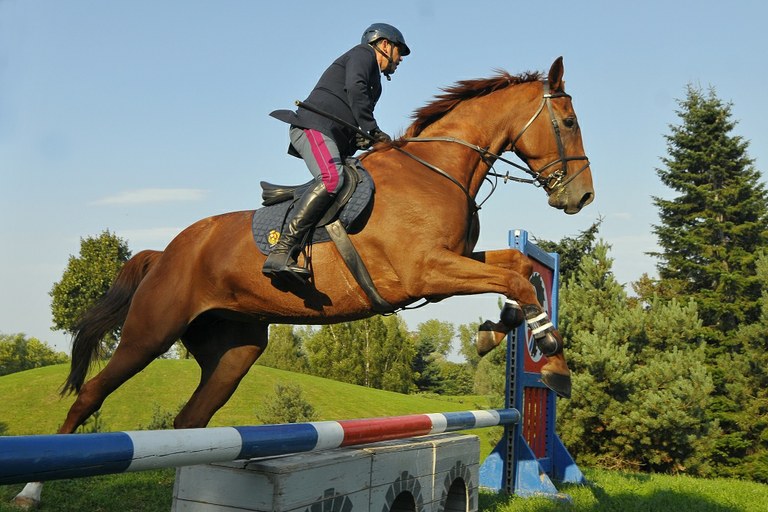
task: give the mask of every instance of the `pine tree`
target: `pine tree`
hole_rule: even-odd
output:
[[[742,323],[755,321],[759,314],[760,287],[755,276],[756,251],[768,243],[768,210],[765,187],[747,154],[748,142],[732,133],[736,123],[732,119],[731,104],[721,102],[712,88],[705,94],[701,89],[688,85],[686,99],[678,102],[681,125],[670,125],[671,133],[666,136],[668,156],[662,159],[665,168],[655,170],[663,183],[678,194],[672,200],[654,196],[654,203],[658,207],[661,223],[653,228],[663,251],[652,254],[661,260],[657,266],[663,286],[658,289],[668,297],[689,296],[697,302],[700,316],[706,326],[712,326],[722,333],[726,333]]]
[[[706,414],[711,399],[712,379],[704,363],[704,352],[700,347],[702,326],[697,316],[695,303],[682,304],[675,301],[653,301],[647,305],[631,301],[612,274],[612,259],[608,257],[609,246],[601,240],[590,254],[584,256],[578,268],[563,287],[560,297],[561,330],[568,341],[566,347],[573,374],[573,398],[558,403],[559,432],[565,443],[580,462],[614,467],[666,471],[705,472],[705,462],[700,454],[709,452],[714,429]]]
[[[743,343],[743,352],[727,352],[719,355],[716,378],[720,392],[713,403],[712,413],[726,433],[718,439],[713,455],[713,461],[718,475],[745,478],[768,483],[768,257],[761,252],[757,262],[757,276],[762,285],[763,291],[760,301],[761,313],[757,323],[742,326],[732,335]]]
[[[590,227],[582,231],[575,237],[565,237],[557,242],[535,239],[536,245],[547,252],[557,253],[559,256],[559,270],[561,282],[565,282],[575,273],[579,266],[582,258],[593,251],[596,243],[599,229],[603,219],[599,217]]]

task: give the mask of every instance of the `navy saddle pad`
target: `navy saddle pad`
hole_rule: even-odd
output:
[[[364,222],[356,223],[371,201],[374,191],[374,184],[369,174],[357,161],[353,169],[348,164],[345,168],[345,180],[336,202],[323,217],[314,231],[311,243],[319,243],[331,240],[324,226],[338,218],[350,234],[360,230]],[[264,191],[264,204],[268,205],[255,211],[252,218],[252,231],[257,246],[264,254],[268,254],[284,227],[294,216],[293,204],[312,183],[292,187],[283,187],[263,183]],[[286,197],[281,202],[276,195]]]

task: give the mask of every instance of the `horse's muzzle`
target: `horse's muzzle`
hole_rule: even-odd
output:
[[[572,215],[580,212],[582,208],[591,203],[594,199],[594,190],[585,191],[579,194],[566,188],[559,188],[550,193],[548,201],[549,205],[555,208],[563,210],[567,214]]]

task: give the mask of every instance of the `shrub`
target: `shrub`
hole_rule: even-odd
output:
[[[260,422],[265,424],[294,423],[314,421],[317,417],[314,407],[305,399],[301,386],[294,384],[285,384],[277,383],[274,389],[274,395],[267,397],[265,401],[256,411],[256,417]]]

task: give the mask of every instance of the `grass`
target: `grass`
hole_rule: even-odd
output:
[[[564,486],[561,490],[571,497],[571,501],[555,501],[545,498],[531,498],[509,497],[486,492],[480,494],[479,509],[488,512],[741,512],[765,512],[768,501],[768,486],[754,483],[723,479],[704,480],[683,476],[651,475],[589,469],[584,472],[590,483],[585,486]],[[174,474],[172,469],[49,482],[45,486],[40,512],[78,512],[85,510],[92,512],[167,512],[171,508]],[[0,486],[0,512],[19,512],[8,504],[22,485]]]
[[[255,411],[264,396],[273,394],[275,383],[293,383],[301,386],[307,400],[313,405],[321,420],[340,419],[466,410],[489,407],[486,397],[441,399],[435,396],[406,395],[356,386],[326,379],[259,366],[254,366],[229,401],[214,417],[208,426],[248,425],[256,422]],[[191,395],[197,384],[200,371],[193,360],[157,360],[142,372],[126,383],[108,398],[101,410],[101,417],[109,431],[134,430],[149,423],[156,408],[173,411]],[[6,423],[8,435],[49,434],[57,431],[73,401],[72,397],[60,398],[58,392],[67,375],[68,366],[56,365],[0,377],[0,396],[2,400],[0,411],[0,423]]]
[[[637,474],[582,468],[590,482],[588,486],[566,486],[561,489],[571,497],[571,502],[502,496],[489,493],[480,493],[480,510],[496,512],[554,512],[558,511],[623,512],[737,512],[765,512],[768,508],[768,486],[754,483],[721,479],[704,480],[681,476]],[[255,366],[230,401],[212,420],[211,426],[255,424],[255,409],[266,394],[271,394],[277,382],[299,384],[321,419],[339,419],[487,408],[489,402],[483,397],[456,397],[444,399],[433,396],[412,396],[369,389],[310,376]],[[41,511],[115,511],[136,512],[169,511],[171,506],[174,469],[162,470],[50,482],[46,484]],[[197,367],[193,361],[161,360],[155,362],[111,396],[102,409],[102,418],[109,431],[134,430],[149,423],[156,408],[175,411],[197,385]],[[6,425],[8,435],[53,433],[62,421],[73,399],[59,399],[58,390],[69,369],[63,364],[0,377],[0,422]],[[23,485],[0,486],[0,512],[17,511],[7,504]],[[492,429],[474,431],[481,438],[481,460],[492,448]]]
[[[44,487],[41,506],[38,510],[42,512],[126,512],[168,512],[171,508],[175,470],[171,469],[150,471],[46,482]],[[0,486],[0,512],[20,512],[10,502],[23,486],[23,484]]]
[[[768,486],[756,483],[725,479],[699,479],[685,476],[654,475],[591,469],[585,469],[585,475],[590,484],[583,486],[567,485],[560,489],[571,498],[571,502],[555,501],[544,498],[501,497],[490,494],[481,494],[480,510],[494,512],[615,512],[765,512],[768,508]]]

